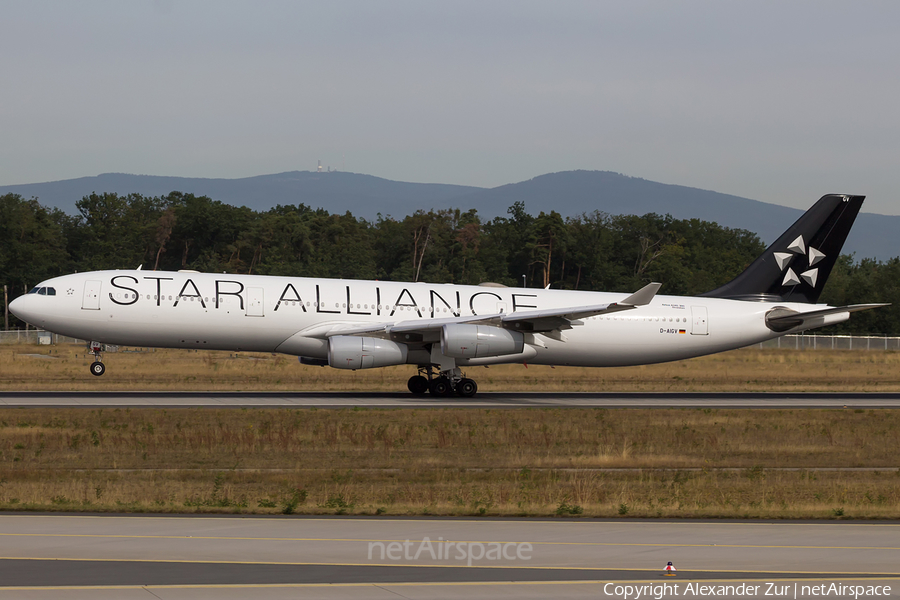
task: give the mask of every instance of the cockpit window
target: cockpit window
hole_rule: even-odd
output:
[[[27,294],[33,294],[55,296],[57,291],[52,287],[33,287]]]

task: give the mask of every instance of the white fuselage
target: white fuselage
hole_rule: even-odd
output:
[[[328,351],[328,340],[315,332],[334,324],[406,323],[440,318],[571,307],[620,301],[628,294],[520,288],[178,272],[152,272],[136,270],[91,272],[57,277],[39,284],[55,290],[55,295],[29,294],[16,299],[11,306],[14,314],[36,326],[67,336],[119,345],[275,352],[324,359]],[[623,366],[677,360],[746,346],[783,335],[769,330],[764,315],[776,305],[804,312],[821,306],[658,295],[649,304],[630,310],[583,319],[582,324],[564,331],[562,340],[538,334],[526,355],[510,355],[489,361],[581,366]],[[412,354],[408,362],[420,362]]]

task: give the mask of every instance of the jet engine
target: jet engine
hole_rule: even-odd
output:
[[[328,363],[331,367],[350,370],[389,366],[406,363],[408,349],[406,345],[383,339],[351,336],[334,336],[329,338]]]
[[[492,326],[465,324],[447,324],[442,327],[441,336],[441,351],[446,356],[456,358],[474,358],[489,357],[522,353],[524,348],[524,337],[522,333]]]

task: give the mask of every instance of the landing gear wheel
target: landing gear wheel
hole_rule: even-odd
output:
[[[105,372],[105,365],[101,362],[97,361],[90,365],[90,371],[92,375],[97,376],[102,376]]]
[[[463,378],[457,382],[455,390],[461,397],[473,397],[477,391],[477,385],[475,381],[467,378]]]
[[[439,377],[432,380],[430,384],[430,392],[432,395],[441,397],[449,395],[453,389],[450,380],[446,377]]]
[[[426,377],[419,375],[414,375],[408,381],[408,388],[410,392],[416,395],[421,395],[426,393],[429,389],[429,383]]]

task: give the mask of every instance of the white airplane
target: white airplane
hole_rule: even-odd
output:
[[[697,297],[657,296],[661,283],[651,283],[633,294],[521,288],[484,284],[478,286],[201,273],[193,271],[149,272],[138,269],[79,273],[49,279],[9,304],[14,315],[37,327],[90,342],[96,359],[89,369],[94,376],[104,374],[100,343],[135,346],[273,352],[299,356],[302,363],[354,370],[404,364],[416,365],[419,373],[408,380],[409,390],[415,394],[474,396],[477,382],[463,375],[462,368],[504,363],[586,366],[626,366],[677,360],[739,348],[795,332],[846,321],[851,313],[884,305],[868,304],[837,307],[815,304],[865,197],[827,194],[811,208],[739,276],[722,287]]]

